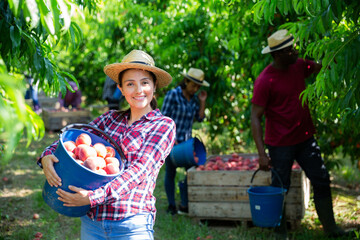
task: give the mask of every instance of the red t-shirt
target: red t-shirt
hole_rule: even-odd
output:
[[[266,67],[255,81],[252,103],[260,106],[265,107],[265,144],[273,146],[287,146],[297,144],[310,138],[315,133],[315,129],[311,117],[309,110],[307,105],[302,105],[300,98],[300,94],[305,88],[305,79],[313,73],[315,63],[308,60],[298,59],[296,63],[289,66],[288,70],[283,70],[275,69],[271,64]]]

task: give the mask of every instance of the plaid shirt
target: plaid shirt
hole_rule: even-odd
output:
[[[91,208],[87,215],[92,219],[101,220],[119,220],[136,214],[142,212],[152,212],[155,219],[156,210],[155,205],[155,199],[153,192],[156,184],[156,180],[160,169],[171,150],[175,139],[175,123],[170,119],[162,115],[158,109],[156,109],[143,116],[140,120],[134,122],[131,126],[127,126],[128,118],[128,113],[124,118],[120,119],[120,114],[116,111],[111,110],[92,121],[90,124],[104,131],[116,141],[122,149],[125,155],[125,170],[116,178],[100,188],[90,192],[89,196],[91,204]],[[46,148],[41,157],[54,153],[58,140]],[[100,136],[100,134],[90,129],[87,131]]]
[[[200,122],[204,119],[199,117],[199,104],[198,99],[196,94],[188,101],[184,96],[182,90],[180,86],[167,92],[166,96],[165,96],[162,108],[162,113],[166,116],[170,117],[175,121],[176,125],[176,139],[179,143],[188,140],[192,135],[192,128],[194,120],[195,119]]]

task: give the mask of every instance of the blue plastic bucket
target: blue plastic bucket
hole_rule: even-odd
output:
[[[77,137],[82,133],[88,134],[91,138],[93,143],[102,143],[106,146],[115,147],[100,137],[91,133],[78,129],[69,129],[61,134],[57,148],[54,154],[59,160],[59,162],[54,164],[54,167],[57,173],[62,180],[62,185],[60,188],[71,193],[72,191],[67,188],[71,185],[89,190],[94,190],[102,186],[116,177],[123,171],[124,165],[122,161],[120,161],[120,173],[109,175],[104,175],[98,174],[79,164],[68,154],[63,144],[67,141],[75,141]],[[90,205],[78,207],[69,207],[63,206],[63,202],[57,199],[59,197],[56,193],[58,187],[51,187],[46,180],[42,192],[43,199],[52,209],[61,214],[71,217],[80,217],[85,215],[90,209]],[[116,158],[121,159],[119,152],[115,150]]]
[[[253,187],[251,186],[247,191],[249,195],[250,208],[251,212],[252,220],[255,225],[259,227],[274,227],[279,226],[281,221],[284,203],[285,194],[287,190],[283,188],[270,186],[263,186]],[[255,171],[251,183],[255,175],[259,169]],[[276,173],[275,171],[272,172]]]
[[[204,145],[199,139],[195,137],[183,142],[176,145],[175,145],[170,153],[170,158],[173,164],[178,167],[189,167],[193,166],[204,165],[206,161],[206,150]],[[194,151],[199,160],[197,164],[195,161],[194,156]]]

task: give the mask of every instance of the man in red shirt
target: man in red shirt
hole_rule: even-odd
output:
[[[295,159],[309,178],[313,188],[315,208],[326,234],[333,237],[344,236],[346,233],[336,225],[334,218],[330,185],[330,178],[321,155],[320,149],[314,137],[315,130],[307,104],[303,106],[300,96],[301,92],[305,90],[305,79],[313,73],[319,73],[321,65],[309,60],[298,59],[298,52],[293,48],[294,42],[294,37],[285,30],[279,30],[268,38],[268,46],[262,50],[262,54],[270,53],[274,61],[266,67],[255,81],[252,101],[251,122],[252,133],[258,151],[260,169],[268,171],[270,166],[279,174],[285,189],[290,189],[290,177],[293,163]],[[284,213],[281,225],[276,230],[286,236],[286,221]],[[265,117],[265,138],[263,141],[263,132],[261,124],[263,114]],[[281,186],[278,179],[273,176],[272,181],[273,186]],[[270,154],[266,154],[265,146]]]

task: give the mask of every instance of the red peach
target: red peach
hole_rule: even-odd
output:
[[[109,157],[105,158],[105,160],[106,164],[110,164],[111,163],[118,167],[119,169],[120,164],[118,159],[114,157]]]
[[[97,153],[95,149],[94,148],[89,146],[86,146],[82,148],[79,151],[78,158],[81,160],[85,161],[87,158],[92,157],[97,157]]]
[[[84,166],[90,169],[91,170],[96,171],[100,169],[103,169],[106,165],[106,163],[104,159],[100,157],[95,156],[87,158],[84,162]]]
[[[43,234],[41,232],[37,232],[35,235],[35,238],[39,238],[39,239],[43,237]]]
[[[33,215],[33,219],[39,219],[40,218],[39,214],[35,213]]]
[[[107,154],[107,151],[105,145],[101,143],[97,143],[92,147],[94,147],[97,153],[97,156],[100,157],[105,158]]]
[[[75,155],[78,159],[79,153],[81,148],[85,148],[88,146],[85,144],[81,144],[77,146],[74,150]]]
[[[105,170],[107,174],[115,174],[119,172],[120,172],[119,167],[115,166],[113,163],[109,163],[109,165],[108,163],[104,169]]]
[[[75,142],[76,146],[80,145],[81,144],[85,144],[89,146],[90,146],[92,142],[91,138],[88,134],[84,133],[81,134],[76,138]]]
[[[107,153],[105,157],[105,158],[110,157],[115,157],[115,149],[109,146],[106,146]]]
[[[66,150],[70,152],[74,152],[74,151],[76,147],[76,145],[74,141],[66,141],[65,143],[64,141],[64,146]]]

